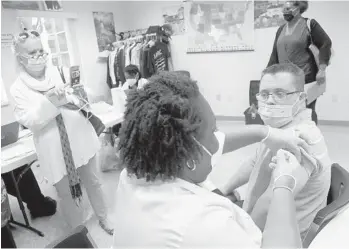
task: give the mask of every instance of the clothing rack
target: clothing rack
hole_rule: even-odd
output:
[[[149,41],[151,40],[156,41],[158,37],[159,36],[155,33],[153,33],[151,34],[139,35],[122,40],[116,41],[118,42],[113,43],[113,47],[114,46],[119,43],[123,44],[121,45],[128,44],[135,42],[140,42]]]

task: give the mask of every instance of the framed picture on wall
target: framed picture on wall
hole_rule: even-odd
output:
[[[285,23],[285,20],[284,20],[282,11],[283,7],[285,1],[281,1],[275,0],[273,1],[254,1],[254,25],[255,29],[260,29],[280,26]]]
[[[62,8],[62,1],[56,1],[58,0],[52,1],[51,0],[45,1],[47,0],[44,1],[45,5],[45,10],[50,11],[60,11],[64,10]]]
[[[241,1],[234,1],[218,2],[214,1],[210,2],[189,2],[185,3],[185,19],[188,41],[187,53],[219,52],[252,51],[254,46],[254,20],[253,1]]]
[[[169,6],[162,9],[163,15],[163,20],[164,24],[168,24],[172,27],[173,35],[181,35],[185,33],[184,13],[184,8],[183,3],[181,3],[176,6]]]
[[[95,27],[99,52],[102,52],[106,50],[112,43],[116,41],[115,28],[113,13],[111,12],[93,12],[94,23]]]
[[[13,0],[11,1],[2,1],[2,7],[5,9],[29,10],[53,11],[62,11],[62,1],[60,0],[47,0],[35,1],[21,1]]]
[[[40,2],[41,1],[1,1],[3,9],[10,9],[27,10],[42,10],[42,6]]]

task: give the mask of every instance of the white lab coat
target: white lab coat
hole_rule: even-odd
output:
[[[34,142],[39,162],[43,171],[44,176],[53,184],[59,182],[67,173],[62,151],[60,137],[55,118],[61,113],[65,124],[75,165],[77,168],[87,164],[91,158],[96,155],[100,147],[99,140],[93,127],[87,119],[78,111],[70,110],[64,107],[56,107],[41,93],[30,88],[24,83],[25,76],[26,72],[21,72],[19,76],[11,88],[11,93],[15,102],[15,108],[14,113],[17,121],[29,129],[33,132]],[[56,85],[63,84],[57,68],[50,68],[49,74]]]
[[[262,234],[249,215],[226,198],[211,192],[206,189],[180,179],[165,182],[158,180],[151,182],[147,182],[143,179],[138,179],[134,176],[128,176],[126,169],[120,173],[119,183],[116,195],[115,213],[113,223],[121,229],[115,231],[114,235],[113,248],[261,248]]]

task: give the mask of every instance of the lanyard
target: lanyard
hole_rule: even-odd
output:
[[[63,67],[61,67],[57,66],[57,68],[60,74],[62,80],[65,85],[66,83],[66,82],[63,71]]]

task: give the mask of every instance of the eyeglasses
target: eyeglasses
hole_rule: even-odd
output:
[[[19,34],[18,37],[23,40],[28,39],[30,35],[32,35],[36,37],[40,37],[40,35],[37,31],[33,30],[27,31],[26,29],[25,31]]]
[[[266,102],[271,94],[272,96],[276,102],[280,102],[286,99],[288,95],[295,94],[295,93],[299,93],[301,91],[296,91],[287,93],[282,91],[279,91],[275,92],[261,92],[256,94],[256,97],[258,101]]]
[[[38,52],[34,54],[28,54],[30,55],[22,54],[21,55],[21,56],[26,58],[29,59],[35,59],[35,60],[41,57],[45,59],[47,58],[48,54],[47,52],[43,51],[42,52]]]

